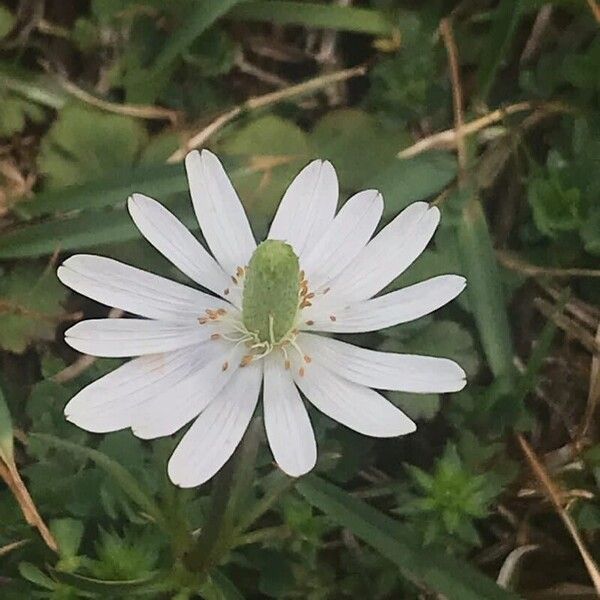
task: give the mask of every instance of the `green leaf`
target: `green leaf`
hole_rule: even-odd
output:
[[[136,120],[132,118],[103,112],[79,105],[69,105],[63,109],[42,142],[38,164],[42,173],[46,174],[49,187],[59,187],[105,176],[107,172],[121,169],[135,162],[147,137],[144,127]]]
[[[30,433],[31,437],[59,450],[64,450],[82,458],[89,459],[113,478],[127,496],[162,527],[167,527],[167,521],[157,504],[126,469],[115,461],[98,451],[69,441],[63,440],[49,434]]]
[[[19,572],[24,579],[39,586],[49,590],[54,590],[57,586],[56,582],[42,572],[39,568],[28,562],[20,562],[18,568],[19,568]]]
[[[274,115],[268,115],[254,120],[234,130],[220,143],[220,150],[225,154],[235,158],[246,168],[239,171],[239,175],[235,179],[236,187],[247,211],[251,212],[259,221],[259,227],[266,229],[266,225],[273,216],[283,193],[293,178],[313,155],[307,134],[293,122]]]
[[[37,265],[20,264],[10,272],[0,277],[0,347],[15,353],[23,353],[32,341],[54,339],[56,325],[59,323],[64,311],[61,305],[67,294],[67,290],[58,280],[51,269],[45,269]]]
[[[6,8],[0,5],[0,39],[6,36],[12,30],[15,23],[15,16]]]
[[[469,303],[476,321],[482,346],[493,374],[498,378],[506,377],[509,382],[514,375],[513,360],[513,351],[509,323],[501,278],[485,216],[479,201],[474,195],[466,203],[457,227],[460,258],[467,281],[467,292],[469,296]]]
[[[14,452],[13,429],[11,415],[4,397],[2,389],[0,387],[0,458],[7,464],[12,464],[14,461]]]
[[[82,522],[78,520],[69,518],[55,519],[50,523],[50,529],[58,544],[61,559],[69,559],[76,556],[80,546],[84,531],[84,526]]]
[[[395,159],[380,172],[367,181],[365,187],[378,189],[384,195],[385,205],[384,217],[394,216],[402,209],[412,202],[425,199],[439,192],[456,177],[456,159],[452,154],[445,152],[428,152],[409,159]]]
[[[111,206],[124,206],[128,196],[135,192],[155,197],[159,197],[188,190],[187,182],[181,165],[170,165],[153,163],[133,168],[121,166],[106,173],[102,173],[100,177],[85,183],[80,183],[42,192],[36,195],[32,201],[19,203],[18,210],[27,217],[35,217],[55,213],[64,213],[76,210],[105,208]]]
[[[465,370],[468,378],[474,377],[479,369],[479,356],[475,348],[470,332],[458,323],[451,321],[433,321],[409,337],[388,337],[381,346],[382,350],[448,358],[455,361]],[[438,394],[413,394],[401,392],[390,392],[387,396],[413,419],[432,419],[437,413],[440,407],[440,399]]]
[[[417,394],[393,391],[386,394],[390,400],[404,412],[413,420],[431,420],[436,416],[440,409],[441,405],[439,394]]]
[[[529,184],[527,198],[533,212],[534,221],[539,231],[552,238],[559,232],[577,229],[582,224],[582,202],[580,190],[576,187],[564,188],[556,174],[552,173],[548,178],[533,178]]]
[[[130,594],[137,594],[157,592],[163,588],[157,576],[148,577],[134,580],[120,581],[109,581],[83,576],[76,574],[53,570],[52,572],[54,579],[61,583],[74,587],[79,590],[96,594],[100,594],[100,597],[111,597],[113,594],[122,598]]]
[[[280,1],[275,2],[261,0],[243,2],[233,9],[229,16],[237,20],[265,21],[287,25],[300,25],[313,28],[324,28],[338,30],[344,30],[384,36],[393,33],[393,24],[380,12],[375,10],[308,2]]]
[[[318,121],[311,133],[311,141],[321,158],[329,159],[336,169],[340,183],[346,190],[355,191],[364,187],[366,183],[394,159],[398,143],[398,133],[385,130],[375,118],[364,111],[356,109],[341,109],[328,113]],[[368,152],[360,151],[367,148]]]
[[[322,511],[337,524],[348,529],[354,534],[400,568],[406,578],[424,585],[451,600],[507,600],[516,596],[502,589],[467,563],[454,558],[434,548],[424,548],[419,537],[410,529],[358,499],[349,495],[339,488],[315,476],[309,475],[296,482],[296,488],[308,502]]]
[[[154,74],[161,73],[168,69],[172,62],[190,47],[194,41],[218,19],[226,14],[240,0],[203,0],[200,2],[196,2],[196,6],[187,13],[185,22],[182,27],[178,28],[176,34],[170,36],[168,41],[161,51],[152,68]]]

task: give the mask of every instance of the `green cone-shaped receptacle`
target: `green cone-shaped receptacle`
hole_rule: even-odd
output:
[[[254,252],[248,265],[243,294],[243,322],[248,331],[255,333],[261,341],[278,342],[293,328],[298,308],[299,288],[299,261],[290,244],[276,240],[266,240],[260,244]],[[273,341],[270,332],[270,315],[273,321]]]

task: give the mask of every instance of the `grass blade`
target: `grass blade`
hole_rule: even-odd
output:
[[[307,476],[296,483],[296,489],[311,504],[326,514],[340,526],[348,528],[357,536],[399,567],[405,576],[410,580],[417,581],[443,595],[450,600],[506,600],[517,597],[500,588],[496,584],[474,569],[468,564],[452,557],[436,549],[424,548],[420,541],[411,530],[360,500],[349,495],[339,488],[315,476]]]
[[[479,333],[482,346],[491,370],[496,377],[511,381],[514,375],[513,362],[513,353],[509,322],[504,299],[503,288],[497,263],[485,216],[477,196],[472,196],[466,203],[457,227],[459,252],[464,274],[467,279],[467,291]]]
[[[374,10],[319,3],[288,1],[277,1],[244,1],[230,12],[229,16],[237,20],[265,21],[287,25],[299,25],[310,27],[349,31],[384,36],[393,33],[393,25],[381,12]]]

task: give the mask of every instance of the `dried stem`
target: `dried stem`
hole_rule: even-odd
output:
[[[455,141],[457,150],[459,173],[458,177],[460,185],[464,181],[467,165],[467,157],[465,141],[463,96],[462,91],[458,58],[458,52],[453,33],[451,23],[449,19],[443,19],[440,24],[440,32],[445,45],[450,67],[450,71],[452,86],[454,118],[455,125],[454,130]]]
[[[492,125],[501,121],[508,116],[516,113],[529,111],[538,108],[545,110],[547,113],[558,112],[568,112],[570,109],[563,104],[556,102],[541,104],[528,101],[524,101],[501,108],[495,110],[479,118],[464,124],[462,128],[462,137],[464,138],[474,134]],[[451,149],[456,147],[458,138],[456,129],[452,128],[432,135],[422,139],[411,146],[399,152],[397,156],[403,159],[411,158],[426,151],[434,149]]]
[[[176,111],[160,107],[144,105],[126,104],[115,103],[101,99],[85,91],[69,80],[59,75],[54,76],[62,88],[72,96],[85,103],[105,111],[117,114],[150,120],[167,120],[174,124],[180,119],[180,114]]]
[[[595,562],[578,531],[576,526],[572,518],[562,505],[560,493],[533,450],[527,441],[521,434],[517,434],[517,439],[526,458],[534,474],[540,483],[545,494],[553,505],[575,543],[577,547],[596,590],[596,593],[600,595],[600,572]]]
[[[600,277],[600,270],[580,268],[562,268],[544,267],[531,264],[523,260],[516,254],[509,251],[497,250],[496,254],[499,261],[506,268],[534,277],[538,276],[563,277]]]
[[[5,482],[13,494],[19,505],[27,523],[32,526],[36,527],[47,546],[54,551],[58,551],[58,546],[56,541],[40,515],[22,479],[13,460],[6,462],[0,462],[0,476]]]
[[[204,145],[207,140],[219,130],[244,112],[251,111],[275,104],[293,97],[308,94],[338,82],[364,75],[367,70],[365,66],[359,66],[320,76],[299,84],[259,96],[253,97],[225,112],[199,131],[191,136],[181,147],[168,158],[167,162],[172,163],[181,161],[190,150]]]

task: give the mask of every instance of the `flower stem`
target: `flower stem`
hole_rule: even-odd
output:
[[[218,565],[223,555],[234,545],[236,540],[235,529],[236,519],[254,478],[254,468],[260,439],[261,419],[256,417],[251,423],[240,445],[233,456],[215,478],[210,499],[210,505],[204,526],[195,544],[184,557],[184,564],[189,571],[203,574]]]

